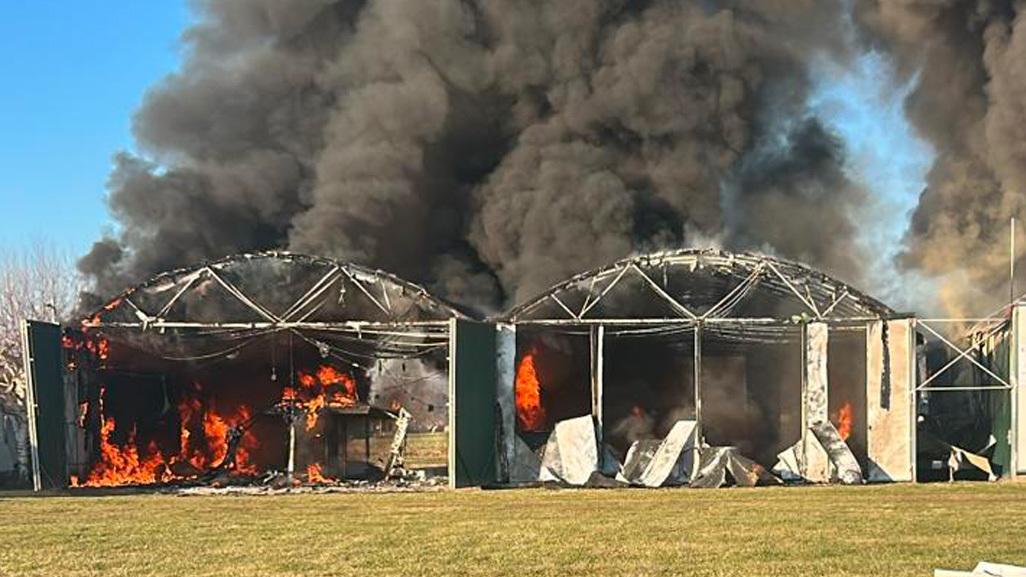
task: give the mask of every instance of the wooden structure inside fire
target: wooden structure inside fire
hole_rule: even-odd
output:
[[[434,453],[409,459],[448,477],[450,487],[547,482],[712,486],[733,477],[735,481],[879,482],[968,478],[991,479],[1026,471],[1026,396],[1017,390],[1026,368],[1026,303],[1016,303],[986,319],[932,319],[897,313],[878,301],[805,265],[767,256],[711,250],[680,250],[634,257],[573,277],[498,317],[482,322],[393,275],[329,259],[284,253],[244,255],[166,273],[123,292],[71,330],[30,322],[25,332],[33,471],[36,488],[209,481],[226,472],[263,478],[276,470],[305,483],[379,474],[392,442],[385,415],[411,412],[410,443],[429,440]]]

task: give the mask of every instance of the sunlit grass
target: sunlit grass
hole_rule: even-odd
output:
[[[49,576],[238,575],[650,575],[659,574],[772,576],[931,575],[934,567],[970,568],[980,559],[1026,564],[1026,484],[979,484],[689,490],[526,490],[388,494],[285,495],[269,497],[184,497],[153,495],[0,499],[0,574]]]

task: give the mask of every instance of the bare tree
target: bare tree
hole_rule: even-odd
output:
[[[27,319],[57,321],[67,320],[74,309],[81,284],[81,278],[76,271],[72,254],[46,242],[34,242],[24,248],[0,251],[0,414],[12,423],[17,442],[17,460],[23,473],[27,470],[28,460],[25,391],[26,377],[24,372],[21,330],[22,322]]]

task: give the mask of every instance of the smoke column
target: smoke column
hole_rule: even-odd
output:
[[[1026,24],[1021,3],[1002,0],[859,0],[856,4],[856,18],[868,44],[888,52],[906,77],[918,77],[916,87],[906,101],[906,114],[935,149],[937,155],[907,232],[901,265],[941,279],[941,299],[946,309],[956,314],[983,315],[1007,301],[1008,230],[1010,217],[1022,218],[1026,189]],[[1016,241],[1020,272],[1026,236],[1020,229]],[[1019,277],[1020,292],[1026,286]]]
[[[849,2],[813,0],[715,1],[541,0],[194,1],[196,23],[184,35],[185,56],[181,69],[150,90],[132,125],[141,154],[119,154],[109,181],[109,207],[119,225],[117,235],[98,241],[79,267],[95,281],[89,305],[157,272],[236,252],[276,248],[333,256],[390,270],[457,302],[497,308],[526,298],[569,275],[639,251],[685,246],[711,238],[726,248],[763,250],[802,260],[858,284],[866,256],[858,247],[858,215],[867,193],[845,175],[843,145],[807,107],[811,58],[828,58],[842,65],[852,59]],[[928,215],[951,204],[953,192],[931,189],[919,211],[907,259],[923,266],[933,263],[933,239],[959,226]],[[958,127],[964,146],[982,139],[1014,140],[1015,122],[987,120],[986,98],[978,94],[970,108],[989,129],[968,121]],[[1012,179],[1016,151],[1007,147],[1001,174],[985,163],[944,163],[938,171],[983,174],[992,198],[1001,200],[1000,178]],[[860,26],[896,50],[912,38],[896,37],[884,6],[860,6]],[[1004,36],[992,32],[986,66],[1011,70],[1021,65],[1005,54],[1016,40],[1008,26]],[[1011,72],[990,93],[1014,93],[1016,76]],[[966,91],[976,77],[943,88]],[[931,49],[940,60],[947,54],[943,43]],[[923,86],[940,82],[926,71]]]

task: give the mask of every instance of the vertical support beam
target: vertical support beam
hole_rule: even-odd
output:
[[[603,440],[603,402],[604,380],[604,342],[605,332],[604,325],[594,325],[590,327],[591,375],[591,386],[592,414],[596,422],[597,440],[600,446]],[[598,455],[602,456],[601,450]]]
[[[367,470],[369,471],[371,460],[371,440],[370,413],[364,416],[365,453],[365,462],[367,466]]]
[[[496,329],[496,397],[499,409],[499,443],[501,452],[496,461],[497,480],[501,483],[510,483],[510,468],[516,457],[515,447],[516,419],[515,392],[514,388],[516,376],[516,324],[497,324]]]
[[[286,481],[290,486],[293,482],[295,470],[296,436],[296,426],[297,418],[291,416],[288,421],[289,432],[288,443],[288,458],[286,468]]]
[[[828,352],[829,330],[825,323],[814,322],[805,325],[804,338],[806,389],[805,406],[807,411],[806,426],[822,423],[828,421]]]
[[[341,454],[341,469],[340,478],[344,479],[347,478],[348,472],[348,453],[349,437],[348,418],[340,418],[342,451]]]
[[[704,443],[704,435],[702,421],[702,352],[703,326],[701,320],[695,322],[693,338],[693,390],[694,398],[695,442],[692,471],[697,471],[701,468],[700,457],[700,450]]]
[[[324,438],[322,458],[320,462],[324,464],[326,468],[333,468],[335,463],[332,457],[332,444],[333,432],[336,427],[335,422],[338,416],[332,413],[328,413],[322,417],[329,423],[324,427],[325,433]],[[335,449],[337,452],[337,444]]]
[[[925,379],[926,365],[926,356],[925,341],[921,360],[918,345],[918,340],[917,318],[908,318],[909,348],[907,372],[909,376],[908,415],[909,437],[910,441],[907,454],[910,461],[910,468],[909,481],[915,482],[918,477],[917,467],[918,427],[918,401],[919,371],[921,366],[925,375],[921,378]]]
[[[916,362],[915,334],[912,318],[870,322],[867,331],[866,393],[867,419],[867,455],[869,462],[868,481],[914,481],[915,445],[915,371]]]
[[[1012,340],[1010,344],[1009,381],[1013,388],[1011,392],[1012,398],[1012,427],[1013,469],[1014,474],[1026,474],[1026,419],[1023,418],[1026,413],[1026,396],[1020,389],[1026,381],[1026,307],[1020,304],[1013,306],[1011,321],[1012,325]]]
[[[812,322],[805,325],[802,332],[803,352],[802,422],[803,476],[812,482],[829,482],[831,477],[828,455],[811,432],[810,427],[828,421],[828,347],[829,331],[826,323]]]

